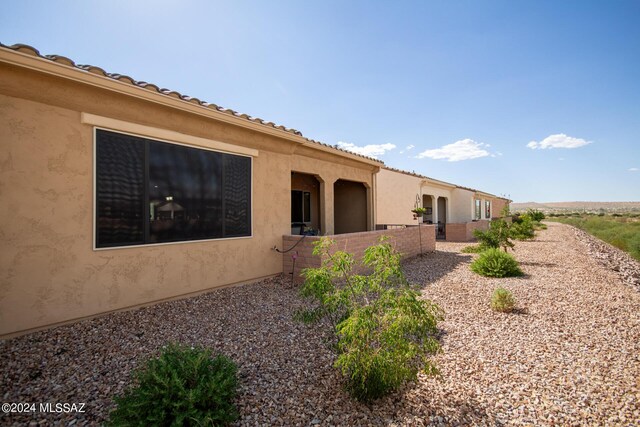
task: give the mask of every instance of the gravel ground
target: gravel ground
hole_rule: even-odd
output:
[[[286,288],[279,277],[248,286],[219,290],[194,298],[111,315],[13,339],[0,343],[0,390],[4,402],[86,402],[85,414],[0,414],[0,424],[97,424],[104,420],[112,406],[111,398],[128,384],[130,371],[169,341],[204,345],[230,356],[239,363],[241,387],[238,403],[241,415],[238,425],[563,425],[640,425],[640,293],[590,255],[572,227],[551,222],[535,241],[518,242],[514,253],[527,275],[516,279],[488,279],[472,274],[468,265],[474,256],[458,252],[467,244],[437,243],[438,252],[406,262],[408,278],[422,285],[424,295],[444,307],[447,318],[442,324],[443,352],[435,357],[443,375],[438,378],[420,377],[419,382],[370,406],[353,402],[341,389],[340,378],[331,366],[334,357],[326,345],[326,333],[293,321],[292,314],[301,304],[295,290]],[[498,284],[511,290],[518,302],[516,314],[497,314],[488,309],[490,294]]]
[[[640,263],[627,253],[589,234],[584,231],[574,227],[574,231],[577,239],[587,247],[587,251],[590,255],[598,260],[600,264],[611,270],[615,271],[622,280],[624,282],[634,287],[640,292]]]

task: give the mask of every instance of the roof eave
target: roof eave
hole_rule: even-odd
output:
[[[2,62],[70,80],[144,100],[150,102],[173,108],[226,123],[283,139],[317,150],[327,152],[359,162],[379,167],[383,165],[383,162],[349,153],[329,146],[314,142],[300,135],[294,134],[285,130],[254,122],[227,112],[220,111],[179,98],[153,91],[108,77],[92,73],[82,69],[48,59],[0,46],[0,62]]]

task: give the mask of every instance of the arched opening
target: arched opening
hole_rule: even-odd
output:
[[[334,234],[340,234],[367,231],[367,190],[363,183],[339,179],[334,184]]]
[[[291,234],[295,235],[302,234],[319,234],[321,222],[320,211],[320,184],[318,180],[314,175],[291,171]]]

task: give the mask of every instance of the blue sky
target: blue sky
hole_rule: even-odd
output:
[[[119,1],[3,1],[0,10],[0,41],[5,44],[26,43],[46,54],[62,54],[80,63],[98,66],[302,131],[305,136],[379,157],[388,165],[501,195],[508,195],[515,201],[640,201],[640,1],[321,1]]]

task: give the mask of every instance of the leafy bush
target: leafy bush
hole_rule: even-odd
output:
[[[513,248],[514,244],[511,240],[511,232],[510,230],[513,225],[508,224],[504,219],[498,219],[491,222],[488,230],[484,231],[480,230],[473,230],[474,237],[479,241],[479,245],[484,248],[503,248],[506,252],[509,248]]]
[[[545,214],[541,211],[533,209],[528,209],[527,211],[527,215],[535,222],[539,222],[545,219]]]
[[[509,236],[517,240],[524,240],[533,238],[535,235],[534,222],[528,214],[524,214],[519,217],[517,221],[515,219],[509,228]]]
[[[163,350],[159,357],[148,360],[146,365],[134,372],[135,384],[125,391],[123,395],[115,398],[117,406],[111,413],[108,425],[117,426],[133,426],[156,425],[189,426],[201,425],[216,426],[225,425],[237,419],[237,411],[234,403],[237,387],[237,366],[229,359],[221,354],[212,359],[210,350],[199,348],[192,348],[171,344]]]
[[[472,262],[471,267],[472,271],[483,276],[500,278],[503,277],[508,277],[519,276],[523,274],[517,262],[513,256],[496,248],[490,248],[480,254],[478,258]]]
[[[515,304],[515,300],[511,292],[504,288],[500,287],[495,289],[492,295],[491,302],[491,307],[494,311],[503,312],[507,313],[513,311]]]
[[[440,346],[437,340],[437,322],[443,319],[443,312],[436,304],[420,298],[420,293],[412,289],[406,280],[400,264],[400,255],[383,239],[379,244],[366,249],[362,262],[372,272],[368,275],[353,274],[354,256],[341,250],[330,254],[331,240],[323,238],[315,245],[314,254],[323,257],[322,267],[304,269],[305,282],[301,290],[302,295],[314,301],[316,306],[310,312],[320,313],[331,322],[335,331],[337,358],[334,366],[339,369],[346,380],[346,388],[357,400],[370,401],[392,392],[408,381],[414,381],[420,371],[430,374],[437,374],[437,370],[428,357],[439,351]]]

